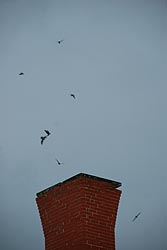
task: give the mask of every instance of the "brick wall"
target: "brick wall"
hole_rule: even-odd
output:
[[[79,174],[61,183],[51,187],[37,194],[37,198],[36,199],[44,232],[45,240],[45,250],[85,250],[89,249],[93,250],[115,250],[115,225],[118,207],[121,191],[116,188],[121,186],[121,183],[85,174]]]

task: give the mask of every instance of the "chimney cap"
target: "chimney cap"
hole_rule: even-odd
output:
[[[44,194],[50,190],[65,183],[81,177],[90,178],[92,179],[101,181],[110,183],[111,184],[116,188],[120,187],[122,184],[119,182],[104,178],[88,174],[84,173],[80,173],[76,175],[69,178],[62,182],[61,182],[49,187],[50,188],[44,189],[45,190],[39,192],[36,194],[37,196],[38,197]]]

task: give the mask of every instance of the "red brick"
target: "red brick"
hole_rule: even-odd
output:
[[[75,176],[64,182],[47,189],[37,194],[36,200],[38,207],[44,233],[45,239],[45,249],[48,250],[103,250],[115,250],[115,226],[117,211],[121,193],[121,191],[115,188],[121,185],[119,183],[101,178],[84,174],[80,174]]]

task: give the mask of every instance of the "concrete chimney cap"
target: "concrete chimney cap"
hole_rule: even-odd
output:
[[[76,175],[69,178],[62,182],[56,184],[48,188],[43,190],[44,191],[41,191],[36,194],[37,196],[38,197],[44,194],[50,190],[56,187],[57,186],[63,185],[65,183],[81,177],[89,178],[100,181],[107,182],[111,184],[116,188],[120,187],[122,184],[119,182],[104,178],[95,176],[93,175],[88,174],[84,173],[80,173]]]

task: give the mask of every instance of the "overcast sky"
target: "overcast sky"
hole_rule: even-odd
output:
[[[167,204],[166,200],[167,182],[167,117],[166,113],[167,101],[167,89],[165,68],[167,9],[166,0],[102,0],[4,0],[0,0],[0,131],[0,233],[0,250],[44,250],[44,238],[35,198],[37,192],[81,172],[111,179],[122,183],[122,194],[119,207],[116,228],[116,242],[117,250],[163,250],[167,248],[166,234],[167,230]],[[44,129],[49,129],[52,133],[41,146],[39,137],[45,135]],[[140,216],[133,224],[132,219],[140,211]],[[58,167],[55,158],[59,159],[64,165]],[[70,96],[71,92],[77,96],[75,100]],[[60,39],[65,39],[61,44],[56,43]],[[24,72],[24,76],[19,76],[19,72]]]

